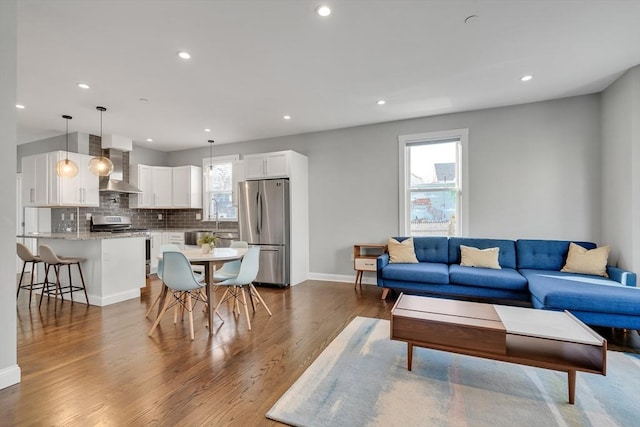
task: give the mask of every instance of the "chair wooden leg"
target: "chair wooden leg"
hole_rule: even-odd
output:
[[[186,292],[187,304],[187,309],[189,317],[189,321],[190,333],[191,340],[194,340],[194,334],[193,315],[193,311],[192,300],[190,292]]]
[[[152,304],[148,310],[145,315],[145,316],[147,319],[150,313],[159,301],[161,298],[163,294],[162,289],[161,291],[154,300]],[[162,284],[163,288],[165,286],[163,282]]]
[[[225,297],[226,297],[228,293],[228,289],[229,288],[225,289],[225,293],[222,296],[222,297],[216,306],[214,310],[215,313],[218,313],[218,317],[222,320],[222,318],[218,312],[218,309],[223,302],[225,301]]]
[[[246,295],[244,291],[244,287],[242,286],[240,286],[240,291],[242,295],[245,312],[248,324],[248,329],[251,330],[251,323],[249,315],[248,307],[246,299]]]
[[[163,305],[162,309],[159,314],[152,327],[147,336],[151,336],[155,330],[163,316],[167,310],[172,297],[172,295],[169,291],[165,296],[164,304]]]
[[[264,307],[270,316],[272,316],[272,313],[255,287],[251,282],[249,285],[249,292],[251,292],[257,297],[259,301]]]

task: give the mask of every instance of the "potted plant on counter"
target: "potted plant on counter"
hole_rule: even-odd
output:
[[[218,238],[215,234],[205,234],[197,241],[201,248],[203,254],[207,254],[211,252],[211,250],[215,248],[215,243],[217,242]]]

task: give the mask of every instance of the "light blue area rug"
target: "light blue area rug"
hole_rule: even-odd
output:
[[[389,340],[389,321],[358,317],[348,325],[269,411],[266,417],[295,426],[488,426],[494,427],[533,426],[640,426],[640,358],[618,352],[608,351],[607,376],[577,372],[576,405],[568,404],[567,377],[565,373],[419,348],[414,349],[413,372],[406,369],[406,343]]]

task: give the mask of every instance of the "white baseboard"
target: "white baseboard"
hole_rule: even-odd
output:
[[[118,293],[111,294],[104,297],[100,297],[89,295],[89,301],[91,305],[105,306],[128,300],[138,298],[140,297],[140,289],[135,289],[126,291]]]
[[[344,282],[355,283],[355,273],[351,275],[327,274],[323,273],[309,273],[309,279],[313,280],[328,281],[340,282]],[[362,284],[377,285],[377,280],[374,274],[372,273],[369,275],[365,274],[362,281]]]
[[[0,390],[5,388],[19,383],[21,379],[21,368],[17,365],[13,365],[13,366],[0,370]]]

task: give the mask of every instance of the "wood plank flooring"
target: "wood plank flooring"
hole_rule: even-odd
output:
[[[54,311],[53,299],[38,309],[35,301],[28,307],[28,294],[21,293],[17,309],[18,362],[22,370],[22,383],[0,391],[0,426],[49,425],[87,426],[92,425],[170,425],[183,426],[216,425],[271,426],[279,424],[265,418],[264,414],[304,371],[341,330],[357,315],[388,319],[395,299],[380,300],[380,288],[365,285],[362,290],[353,290],[353,284],[312,281],[287,289],[257,288],[274,314],[271,318],[260,305],[251,318],[253,330],[248,332],[244,313],[235,319],[229,306],[220,307],[225,323],[216,318],[214,338],[208,336],[205,317],[198,307],[195,313],[195,341],[190,341],[187,316],[175,325],[168,314],[150,339],[147,334],[153,322],[143,316],[161,288],[158,280],[149,280],[141,298],[101,308],[66,302]],[[640,352],[640,339],[636,331],[614,331],[608,339],[613,339],[611,347]]]

